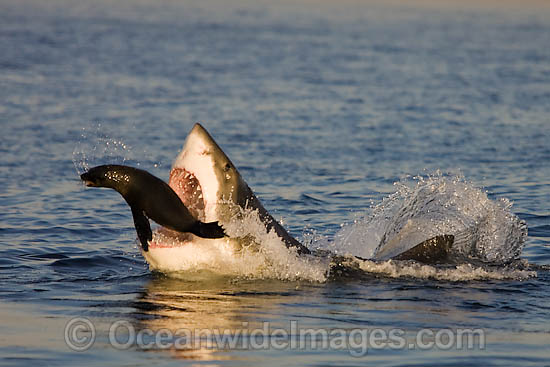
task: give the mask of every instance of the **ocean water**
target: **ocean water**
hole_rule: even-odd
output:
[[[489,365],[546,366],[550,364],[550,105],[550,8],[543,2],[412,2],[246,1],[67,1],[0,0],[0,205],[0,365],[124,365],[325,366],[330,365],[443,366]],[[483,244],[474,261],[439,267],[412,263],[342,260],[345,266],[280,256],[257,268],[228,269],[227,274],[201,269],[175,274],[152,273],[138,250],[130,209],[114,191],[85,189],[77,175],[83,164],[123,163],[144,168],[167,181],[171,165],[194,122],[201,122],[218,142],[271,214],[310,248],[370,258],[383,235],[402,228],[409,213],[434,225],[422,228],[456,230],[475,222]],[[214,341],[223,333],[236,338],[234,345]],[[520,220],[527,224],[527,234],[522,233]]]

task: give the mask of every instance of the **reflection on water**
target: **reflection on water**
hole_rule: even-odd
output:
[[[217,360],[236,357],[233,349],[240,349],[250,347],[250,334],[257,330],[276,329],[288,329],[291,315],[286,319],[287,305],[303,302],[305,297],[303,292],[306,288],[309,293],[318,287],[312,284],[290,283],[270,280],[258,281],[232,280],[214,275],[201,274],[202,281],[185,281],[162,276],[154,277],[145,287],[145,291],[136,301],[136,318],[131,322],[137,333],[146,329],[153,334],[165,331],[171,336],[165,340],[170,354],[177,358],[203,360]],[[230,348],[229,344],[217,342],[216,335],[238,337],[237,348]],[[150,340],[152,346],[144,349],[149,350],[157,350],[163,347]],[[210,278],[205,282],[205,275]],[[219,354],[220,350],[226,353]],[[265,326],[266,321],[270,326]]]
[[[540,318],[525,318],[521,303],[528,302],[535,308],[542,309],[544,303],[539,290],[549,280],[547,271],[531,284],[519,282],[469,282],[459,286],[452,282],[436,282],[421,279],[397,280],[375,276],[369,278],[331,280],[324,284],[286,281],[231,279],[210,274],[196,274],[194,281],[169,278],[156,274],[146,278],[140,294],[124,293],[135,288],[135,284],[111,284],[111,293],[97,297],[93,284],[89,282],[89,299],[75,298],[73,294],[42,292],[45,302],[40,306],[11,303],[2,303],[3,332],[0,338],[0,350],[7,359],[24,360],[31,354],[34,359],[47,361],[50,355],[62,362],[66,356],[83,363],[118,360],[127,364],[145,366],[170,359],[222,365],[228,363],[254,365],[261,362],[273,366],[298,360],[311,364],[347,362],[352,365],[365,362],[386,363],[394,359],[396,354],[422,361],[426,358],[453,358],[470,362],[480,349],[447,348],[411,349],[373,348],[359,358],[352,354],[355,349],[324,348],[319,344],[315,347],[308,342],[295,348],[287,346],[277,349],[273,330],[284,329],[289,339],[306,329],[329,333],[340,330],[350,333],[354,330],[389,332],[395,330],[402,331],[406,345],[415,344],[418,332],[427,328],[435,332],[442,329],[479,329],[484,333],[486,349],[502,358],[513,358],[510,346],[527,343],[534,348],[530,357],[535,364],[545,359],[544,345],[548,342],[548,325]],[[71,350],[64,339],[64,328],[73,320],[82,316],[92,321],[96,331],[96,340],[89,350],[76,353]],[[237,339],[236,347],[231,347],[231,336]],[[261,341],[252,335],[259,329]],[[507,324],[494,323],[506,318]],[[518,296],[524,301],[517,303]]]
[[[141,305],[145,306],[142,310],[143,314],[156,317],[147,320],[147,326],[159,329],[164,327],[193,329],[198,328],[241,328],[243,322],[255,322],[250,316],[256,310],[262,310],[266,312],[276,307],[272,302],[281,298],[281,292],[287,292],[288,284],[281,282],[257,281],[245,282],[241,281],[233,283],[225,278],[212,279],[207,282],[189,282],[162,277],[151,280],[149,284],[145,287],[146,291],[139,300]]]

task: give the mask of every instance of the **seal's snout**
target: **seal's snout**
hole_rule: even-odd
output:
[[[80,175],[80,177],[86,186],[91,187],[96,187],[97,185],[95,181],[91,176],[90,172],[86,172]]]

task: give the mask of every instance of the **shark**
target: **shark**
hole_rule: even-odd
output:
[[[168,183],[194,217],[201,222],[217,222],[223,225],[233,220],[244,210],[255,210],[267,233],[273,231],[288,249],[302,256],[315,256],[314,251],[310,250],[294,237],[277,221],[269,213],[240,174],[237,168],[210,134],[201,124],[196,123],[189,133],[181,150],[172,164]],[[173,232],[181,246],[165,246],[161,241],[150,243],[148,252],[143,253],[148,262],[158,268],[171,268],[170,263],[189,257],[205,257],[216,252],[229,256],[254,240],[249,238],[234,238],[227,236],[223,238],[207,239],[191,233],[179,234]],[[415,238],[410,226],[406,226],[394,238],[384,241],[378,249],[374,259],[382,261],[391,259],[398,260],[412,260],[428,263],[444,263],[449,257],[455,236],[448,234],[443,234],[429,238]]]
[[[277,221],[269,213],[242,177],[237,168],[204,127],[197,122],[188,134],[183,146],[173,163],[170,171],[168,184],[197,221],[227,224],[235,220],[243,210],[254,211],[267,232],[273,231],[286,247],[300,255],[311,254],[310,250],[296,239]],[[149,241],[148,251],[141,251],[151,267],[158,269],[172,269],[181,267],[181,262],[205,262],[220,256],[233,256],[245,246],[258,245],[248,236],[239,237],[207,238],[188,232],[175,232],[161,227],[157,232],[158,240]]]
[[[235,165],[201,124],[196,123],[188,134],[181,150],[172,164],[167,185],[159,179],[143,171],[121,166],[97,166],[80,177],[89,186],[111,187],[121,193],[132,209],[135,224],[141,244],[141,252],[152,269],[162,271],[177,271],[198,264],[207,265],[222,258],[230,258],[239,254],[242,249],[263,246],[257,240],[249,235],[229,235],[222,229],[247,212],[255,214],[267,233],[273,233],[288,250],[299,256],[314,256],[327,255],[323,252],[312,251],[295,238],[268,212],[241,175]],[[429,238],[420,238],[410,222],[391,238],[383,238],[372,260],[412,260],[428,263],[441,263],[447,261],[452,250],[454,235],[444,234]],[[148,218],[162,225],[153,232],[150,228]],[[127,185],[120,186],[124,180],[130,181],[132,190],[126,189]],[[104,184],[105,178],[118,180],[113,184]]]

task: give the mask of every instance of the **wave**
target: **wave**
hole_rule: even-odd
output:
[[[532,269],[526,261],[522,261],[506,266],[493,266],[485,264],[474,264],[468,263],[449,265],[433,265],[425,264],[413,261],[404,261],[394,260],[380,261],[364,260],[353,257],[343,257],[337,262],[333,262],[331,271],[334,277],[345,276],[349,276],[351,269],[356,270],[350,274],[360,277],[365,276],[370,276],[390,278],[411,278],[429,280],[461,282],[488,280],[514,280],[521,281],[538,276],[537,271]]]

